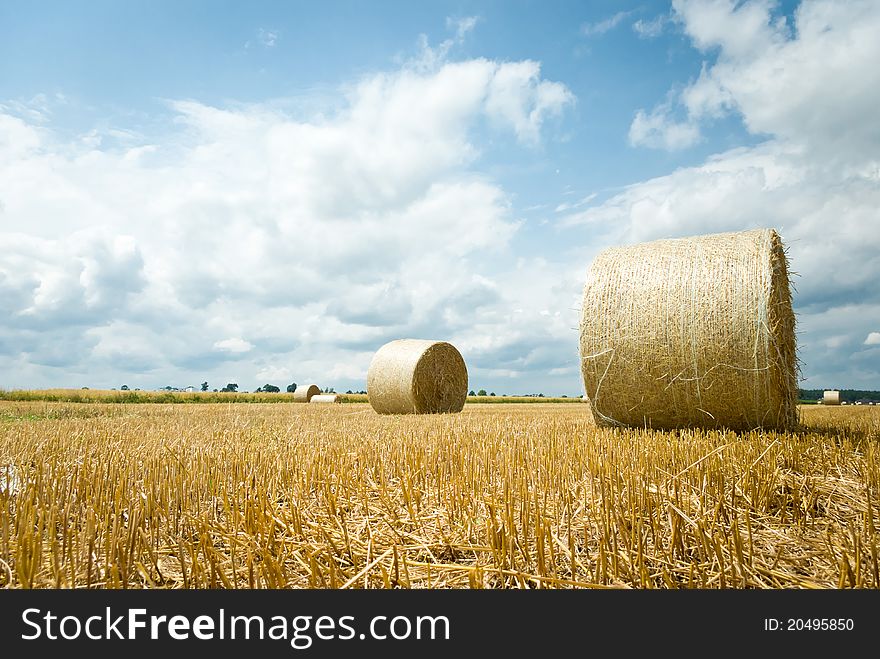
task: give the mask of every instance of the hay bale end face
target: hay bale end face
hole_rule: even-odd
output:
[[[321,392],[320,388],[315,384],[309,384],[307,385],[298,385],[294,391],[293,398],[295,402],[310,402],[313,396],[320,394]]]
[[[585,389],[597,424],[664,429],[695,427],[747,430],[759,428],[786,430],[796,425],[798,400],[795,320],[791,304],[787,261],[779,235],[771,229],[664,240],[604,250],[592,262],[584,287],[580,339],[581,368]]]
[[[312,403],[337,403],[341,401],[338,395],[334,393],[335,394],[319,394],[312,396],[309,402]]]
[[[447,342],[412,339],[402,339],[388,342],[375,353],[368,370],[367,385],[369,401],[375,411],[382,414],[435,413],[460,412],[463,408],[467,395],[468,375],[464,360],[458,350]]]

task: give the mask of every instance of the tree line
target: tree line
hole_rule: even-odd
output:
[[[841,402],[855,402],[861,400],[876,401],[880,401],[880,391],[868,390],[844,389],[838,389]],[[819,400],[823,399],[825,389],[799,389],[799,396],[801,400]]]

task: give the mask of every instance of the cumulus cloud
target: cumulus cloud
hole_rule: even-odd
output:
[[[880,345],[880,332],[870,332],[864,341],[864,345]]]
[[[672,115],[671,107],[667,104],[657,107],[648,114],[643,110],[638,111],[630,127],[628,136],[629,142],[632,146],[643,146],[673,151],[690,147],[700,140],[700,130],[691,120],[676,121]]]
[[[42,328],[63,323],[69,325],[86,325],[104,322],[127,305],[130,297],[140,292],[144,285],[143,258],[131,236],[119,235],[108,237],[100,235],[103,231],[75,231],[64,240],[37,237],[17,232],[4,234],[4,249],[0,254],[0,288],[3,292],[1,306],[7,326],[25,329]]]
[[[872,2],[839,3],[820,0],[798,5],[792,21],[775,14],[775,3],[677,0],[673,3],[676,19],[692,41],[708,58],[698,78],[679,92],[671,92],[650,114],[639,110],[629,132],[632,144],[672,149],[697,141],[700,123],[734,113],[750,132],[765,139],[759,145],[715,154],[700,165],[681,168],[669,174],[633,184],[601,203],[566,215],[562,224],[591,226],[606,233],[607,242],[627,242],[769,226],[777,228],[786,243],[792,268],[801,355],[806,385],[823,386],[834,373],[848,372],[851,386],[878,386],[880,357],[862,348],[880,306],[880,236],[875,229],[880,195],[880,130],[875,109],[880,103],[880,70],[873,63],[880,60],[880,5]]]
[[[566,86],[560,83],[540,80],[540,65],[532,60],[506,64],[492,77],[486,102],[486,110],[490,117],[503,124],[509,123],[522,141],[533,143],[537,141],[542,124],[547,117],[558,114],[575,99]]]
[[[750,132],[808,144],[833,159],[839,152],[869,154],[880,138],[878,122],[864,121],[880,101],[876,66],[860,67],[855,62],[872,62],[880,58],[880,40],[875,39],[880,5],[865,0],[848,3],[820,0],[800,3],[792,20],[774,13],[777,4],[768,0],[737,2],[733,0],[673,0],[674,17],[697,48],[716,59],[705,64],[699,76],[679,93],[673,103],[684,108],[689,124],[694,125],[736,112]],[[652,112],[639,111],[634,122],[644,122],[644,116],[662,115],[668,100]],[[666,147],[665,140],[655,140],[650,146]],[[679,124],[669,122],[670,130],[678,130]]]
[[[144,386],[205,379],[263,384],[272,377],[360,388],[372,353],[385,341],[402,336],[458,338],[475,318],[488,328],[504,315],[497,311],[508,303],[487,260],[502,257],[521,224],[511,211],[508,191],[478,171],[483,144],[476,140],[474,126],[485,122],[526,150],[539,141],[544,123],[575,100],[565,85],[542,78],[539,63],[477,59],[419,67],[408,61],[399,70],[372,74],[340,88],[335,107],[314,117],[290,116],[271,104],[213,106],[189,98],[169,101],[172,120],[163,133],[119,141],[65,139],[48,124],[37,124],[9,112],[0,112],[0,308],[0,363],[5,379],[0,386],[75,386],[85,378],[88,386]],[[459,39],[473,28],[474,18],[454,25]]]
[[[38,126],[31,124],[20,118],[3,113],[4,107],[0,105],[0,164],[10,163],[27,156],[38,148],[42,142],[41,134],[43,133]]]
[[[251,351],[254,346],[249,342],[239,337],[232,337],[230,338],[217,341],[213,344],[214,349],[226,352],[235,353],[242,353]]]
[[[263,383],[282,382],[289,384],[293,374],[289,367],[282,365],[269,364],[257,371],[255,378],[258,382],[262,379]],[[280,387],[283,391],[285,387]]]

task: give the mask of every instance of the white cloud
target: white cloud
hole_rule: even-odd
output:
[[[646,119],[655,118],[647,127],[679,124],[664,121],[669,106],[682,107],[687,116],[684,127],[698,127],[700,122],[738,112],[749,132],[799,142],[820,150],[831,160],[840,152],[862,151],[862,155],[873,154],[880,139],[880,123],[867,119],[880,103],[880,69],[868,63],[880,60],[880,40],[875,38],[880,16],[880,4],[864,0],[848,3],[819,0],[798,5],[793,24],[773,13],[777,4],[768,0],[752,0],[747,2],[676,0],[672,3],[675,17],[696,47],[715,57],[715,62],[705,64],[698,78],[686,86],[670,103],[669,98],[650,114],[640,110],[633,123],[637,135],[645,132]],[[677,141],[659,139],[639,142],[647,146],[673,148]]]
[[[632,146],[644,146],[672,151],[690,147],[700,140],[700,132],[698,126],[689,121],[675,121],[672,117],[670,107],[666,105],[660,105],[648,114],[643,110],[638,111],[630,127],[628,136],[629,142]]]
[[[557,205],[554,210],[557,213],[569,211],[586,205],[596,198],[597,193],[592,193],[576,202],[570,203],[564,202]]]
[[[279,32],[275,30],[267,30],[260,27],[257,31],[257,38],[261,45],[267,48],[275,47],[279,37]]]
[[[825,347],[832,349],[837,349],[845,345],[848,339],[849,339],[848,335],[833,335],[823,340],[822,343]]]
[[[293,374],[289,367],[277,365],[268,365],[257,371],[255,378],[258,381],[263,381],[263,384],[277,382],[285,382],[285,386],[290,383]]]
[[[785,38],[787,31],[785,22],[772,20],[772,12],[776,5],[774,0],[703,0],[673,0],[673,10],[698,49],[705,51],[720,47],[723,57],[739,57],[748,58],[766,53],[769,46],[778,43]]]
[[[0,106],[0,165],[15,161],[30,154],[39,148],[42,141],[41,136],[41,129],[17,117],[1,113],[4,107]]]
[[[547,117],[560,113],[563,108],[574,101],[574,97],[564,84],[540,80],[540,65],[532,60],[505,64],[497,70],[489,86],[486,108],[489,116],[501,122],[512,125],[518,137],[523,141],[533,143],[537,141],[542,124]]]
[[[481,20],[479,16],[470,16],[456,19],[451,17],[447,17],[446,22],[447,28],[454,28],[456,41],[461,42],[475,27],[480,20]]]
[[[213,345],[214,349],[221,351],[233,353],[243,353],[251,351],[254,346],[249,342],[239,337],[234,337],[216,341]]]
[[[864,345],[880,345],[880,332],[870,332],[864,341]]]
[[[628,16],[632,14],[632,11],[621,11],[604,20],[593,23],[585,23],[581,28],[582,33],[587,36],[603,35],[614,28]]]
[[[669,19],[667,15],[660,15],[651,20],[639,19],[632,24],[632,28],[639,38],[646,39],[650,39],[658,37],[662,34]]]
[[[465,337],[474,318],[501,337],[506,330],[495,326],[512,294],[520,307],[527,293],[501,291],[490,258],[503,256],[520,223],[511,213],[508,192],[478,171],[482,147],[473,128],[486,119],[503,135],[530,146],[538,142],[545,122],[575,100],[566,86],[542,78],[538,62],[441,61],[431,70],[405,64],[400,70],[370,75],[340,90],[335,109],[313,118],[291,117],[269,104],[219,108],[188,99],[169,102],[174,121],[166,133],[142,138],[128,130],[125,143],[61,138],[51,125],[35,125],[20,117],[0,112],[0,311],[0,370],[20,380],[2,386],[60,386],[58,370],[89,386],[148,386],[155,385],[239,381],[245,389],[276,379],[340,384],[327,378],[360,378],[377,346],[399,335]],[[229,380],[228,362],[235,361],[238,380]],[[523,323],[509,341],[529,333]],[[546,304],[547,292],[528,288]],[[492,360],[491,350],[476,359]]]
[[[435,71],[448,62],[449,53],[457,46],[462,44],[469,33],[473,31],[480,19],[478,15],[461,18],[446,17],[446,29],[454,29],[456,35],[443,41],[436,47],[431,46],[426,35],[421,33],[418,40],[419,50],[418,56],[408,62],[408,67],[420,72]]]

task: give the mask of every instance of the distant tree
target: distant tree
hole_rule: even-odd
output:
[[[480,389],[477,393],[478,396],[486,396],[487,394],[487,393],[485,389]]]
[[[213,391],[214,392],[218,392],[218,389],[214,388]]]
[[[202,383],[201,382],[200,390],[203,392],[207,392],[209,388],[208,382],[206,381]]]
[[[468,396],[474,396],[476,395],[474,391],[472,390],[471,389],[468,393]]]
[[[494,397],[496,394],[493,392],[492,391],[489,395]]]
[[[123,384],[120,388],[120,390],[127,391],[129,390],[129,386],[125,384]]]
[[[275,393],[280,392],[280,388],[274,385],[269,384],[265,384],[262,388],[262,391],[265,392]]]
[[[256,393],[259,393],[263,391],[262,387],[259,387],[253,391]]]
[[[88,390],[89,388],[88,386],[84,386],[80,388],[83,390]]]
[[[354,393],[350,389],[346,391],[346,394],[350,394]]]
[[[542,393],[540,393],[536,396],[543,398],[544,396],[544,394]]]
[[[221,392],[237,392],[238,388],[239,385],[235,383],[228,383],[225,387],[221,389]]]
[[[564,398],[568,398],[568,396],[564,394],[560,397]]]
[[[296,382],[289,384],[286,388],[287,393],[293,393],[295,390],[297,386]]]

